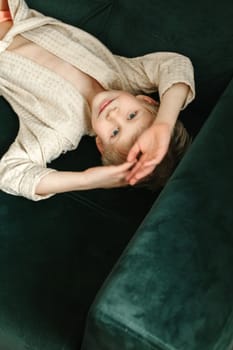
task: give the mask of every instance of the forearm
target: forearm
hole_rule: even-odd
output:
[[[126,162],[122,164],[114,166],[100,166],[87,169],[81,172],[67,172],[55,171],[47,174],[46,176],[42,177],[40,181],[36,187],[36,194],[42,196],[50,195],[52,194],[72,191],[79,190],[87,190],[99,188],[109,188],[120,187],[128,185],[126,177],[133,165],[134,161],[132,162]]]
[[[179,115],[180,111],[182,108],[185,102],[189,92],[189,87],[187,84],[183,83],[177,83],[173,85],[163,94],[163,95],[160,102],[160,105],[156,119],[155,118],[155,123],[167,123],[173,129]]]
[[[41,179],[36,188],[36,194],[42,196],[48,195],[51,194],[61,193],[78,190],[82,190],[87,189],[87,184],[85,184],[84,179],[84,173],[82,172],[71,172],[55,171],[46,175]]]
[[[182,83],[175,83],[162,95],[160,106],[156,117],[152,125],[141,134],[131,149],[128,155],[128,162],[137,159],[139,154],[141,156],[127,178],[127,179],[132,186],[145,176],[149,175],[162,160],[165,156],[167,152],[171,138],[172,133],[180,111],[184,105],[187,95],[189,92],[189,86]]]

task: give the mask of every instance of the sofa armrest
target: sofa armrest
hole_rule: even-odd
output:
[[[233,339],[233,187],[233,114],[233,81],[231,81],[189,150],[132,239],[99,293],[89,312],[82,350],[188,350],[231,350],[230,345]]]

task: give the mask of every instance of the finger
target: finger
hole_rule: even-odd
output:
[[[137,158],[140,152],[140,148],[138,144],[136,142],[130,150],[127,157],[127,161],[128,161],[131,162],[129,161],[137,160]]]
[[[141,168],[145,166],[145,161],[147,157],[146,155],[142,155],[135,165],[132,169],[127,178],[127,180],[130,180],[130,178],[134,177],[135,174],[139,171],[140,171]]]
[[[143,164],[147,167],[148,166],[154,166],[160,163],[160,162],[156,157],[155,159],[145,162],[145,164]]]
[[[157,153],[155,157],[153,159],[146,161],[144,165],[146,166],[150,166],[159,164],[165,156],[167,152],[167,148],[166,150],[157,151]]]
[[[118,172],[123,172],[129,170],[135,163],[135,161],[130,161],[132,162],[126,162],[116,166],[115,167]]]
[[[137,181],[144,177],[145,176],[151,173],[156,167],[156,166],[152,165],[154,166],[144,167],[139,169],[134,175],[129,177],[128,180],[130,183],[132,179],[133,180]]]
[[[154,166],[159,164],[163,159],[165,155],[161,155],[163,156],[159,156],[155,158],[144,163],[144,164],[146,167],[149,166]]]
[[[145,168],[138,173],[132,178],[130,179],[129,184],[132,185],[136,184],[137,182],[151,173],[155,168],[154,166],[150,167]]]
[[[139,180],[148,175],[157,167],[153,166],[149,166],[151,167],[147,167],[142,169],[135,175],[135,179]]]
[[[126,179],[128,180],[133,177],[134,177],[134,176],[140,169],[143,165],[142,165],[140,161],[138,161],[131,170],[128,174]]]

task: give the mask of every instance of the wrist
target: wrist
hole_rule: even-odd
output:
[[[157,115],[154,121],[155,124],[162,123],[166,124],[172,129],[173,129],[179,116],[180,110],[179,106],[170,104],[168,102],[167,104],[165,100],[160,104]]]
[[[160,105],[158,111],[155,121],[157,123],[166,123],[173,129],[179,116],[180,112],[181,111],[183,107],[188,94],[189,88],[186,84],[182,83],[179,83],[172,85],[164,94],[161,99]]]
[[[158,114],[153,124],[154,126],[163,125],[167,126],[168,129],[172,132],[175,126],[179,114],[174,115],[176,114],[170,115],[171,114],[162,115],[158,113]]]
[[[49,173],[43,177],[41,179],[37,185],[36,190],[36,194],[41,195],[47,195],[57,193],[62,193],[72,191],[89,189],[87,187],[86,178],[84,172],[78,172],[54,171],[50,173]]]

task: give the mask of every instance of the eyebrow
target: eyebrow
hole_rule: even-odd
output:
[[[129,142],[124,143],[123,148],[130,148],[134,144],[137,139],[142,133],[144,131],[149,127],[150,127],[154,120],[151,120],[150,124],[145,127],[142,123],[141,126],[138,127],[138,129]],[[142,114],[146,111],[153,115],[153,113],[149,110],[146,107],[144,111],[142,109],[138,111],[138,115],[139,114],[143,113]],[[117,142],[119,142],[121,136],[119,132],[119,137],[117,138],[113,144],[115,144],[118,149]]]
[[[125,149],[127,148],[128,149],[135,143],[137,139],[142,133],[146,128],[140,127],[139,126],[137,130],[134,134],[130,139],[131,140],[127,140],[127,142],[123,142],[123,145],[121,146],[119,146],[119,142],[120,142],[121,135],[119,133],[119,136],[115,141],[114,143],[117,148],[119,147],[119,148],[121,147]],[[117,144],[118,142],[118,146]]]

